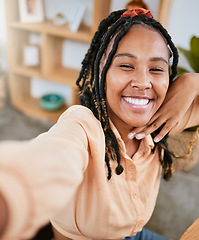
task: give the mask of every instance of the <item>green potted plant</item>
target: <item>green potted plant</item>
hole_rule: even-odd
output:
[[[194,126],[196,127],[189,128],[180,133],[169,136],[168,141],[168,143],[169,149],[177,155],[182,156],[187,155],[183,158],[180,158],[174,159],[174,169],[177,170],[189,171],[191,168],[195,166],[199,159],[199,145],[198,136],[196,132],[198,126]],[[186,59],[189,65],[192,72],[196,72],[199,73],[199,37],[193,36],[190,40],[190,49],[185,49],[181,47],[178,47],[180,53],[182,53]],[[189,70],[183,67],[178,67],[178,74],[180,75],[186,72],[190,72]],[[191,146],[191,150],[192,150],[190,154],[186,154],[190,151],[189,146],[191,141],[192,142]]]
[[[184,56],[187,60],[189,64],[193,71],[199,73],[199,37],[193,36],[192,37],[190,40],[190,49],[188,50],[181,47],[178,47],[179,50]],[[179,74],[185,73],[186,72],[190,72],[190,71],[182,67],[178,67],[178,70]]]

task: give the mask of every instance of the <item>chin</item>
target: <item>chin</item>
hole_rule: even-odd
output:
[[[150,119],[145,120],[140,118],[136,120],[132,122],[133,121],[128,121],[129,125],[133,126],[131,127],[136,127],[136,128],[140,127],[144,127],[150,120]]]

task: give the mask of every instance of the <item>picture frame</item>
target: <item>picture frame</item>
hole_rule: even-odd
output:
[[[38,67],[40,64],[40,56],[39,45],[32,44],[28,44],[23,47],[23,62],[24,66],[29,67]]]
[[[44,21],[44,17],[43,4],[42,0],[18,0],[19,7],[20,21],[25,23],[29,23],[40,22]]]

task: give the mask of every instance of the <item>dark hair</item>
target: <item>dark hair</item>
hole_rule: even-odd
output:
[[[119,43],[122,38],[134,24],[143,24],[157,30],[164,38],[172,54],[173,59],[170,70],[169,84],[171,84],[177,73],[178,55],[177,49],[173,43],[170,36],[165,28],[157,21],[144,15],[139,15],[132,18],[131,16],[123,17],[120,16],[127,10],[120,10],[111,13],[108,17],[101,22],[93,38],[89,48],[82,63],[82,68],[76,83],[79,88],[80,103],[90,109],[101,123],[105,136],[106,151],[105,152],[105,161],[108,168],[108,174],[107,178],[110,179],[112,174],[110,163],[110,157],[114,160],[116,160],[118,165],[115,170],[117,175],[119,175],[123,172],[123,168],[120,163],[121,161],[121,157],[119,151],[118,143],[114,134],[110,127],[108,115],[107,111],[105,86],[106,74],[110,66],[113,57],[116,52]],[[164,158],[160,158],[160,160],[164,170],[164,178],[169,179],[172,175],[172,159],[168,151],[165,151]],[[100,81],[100,85],[99,82],[100,62],[111,40],[115,35],[114,43],[103,68],[101,72]],[[163,148],[167,149],[166,137],[154,146],[158,145],[160,156]],[[161,130],[159,129],[154,134]]]

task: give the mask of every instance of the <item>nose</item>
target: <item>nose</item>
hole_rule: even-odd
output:
[[[147,74],[142,73],[134,75],[130,83],[131,87],[136,88],[143,91],[143,90],[147,90],[152,88],[151,79],[150,81],[150,76],[147,76]]]

